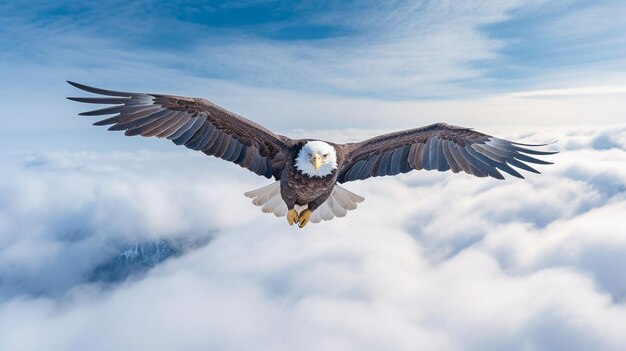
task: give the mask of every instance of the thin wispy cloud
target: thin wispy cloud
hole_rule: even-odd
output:
[[[528,79],[542,85],[541,75],[594,72],[601,67],[606,71],[620,70],[618,65],[626,54],[620,45],[626,26],[617,21],[598,21],[606,15],[624,12],[624,6],[610,2],[591,5],[563,2],[558,5],[517,0],[503,2],[469,1],[453,6],[438,2],[349,3],[333,2],[318,4],[302,3],[288,6],[280,1],[255,1],[226,5],[209,2],[205,6],[154,1],[139,3],[112,2],[80,5],[41,3],[35,6],[5,5],[1,24],[4,34],[1,46],[12,49],[2,54],[13,61],[50,67],[76,73],[86,70],[103,80],[114,71],[121,70],[113,79],[125,81],[152,80],[148,70],[165,70],[188,76],[223,79],[241,84],[267,88],[364,96],[388,99],[456,97],[492,91],[504,85],[507,89],[528,88]]]
[[[568,96],[577,96],[600,95],[626,94],[626,86],[592,86],[588,87],[571,88],[561,89],[554,89],[531,91],[519,92],[511,94],[512,97],[545,97]]]

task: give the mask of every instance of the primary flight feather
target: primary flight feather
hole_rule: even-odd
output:
[[[100,89],[73,82],[67,82],[75,87],[105,97],[69,97],[68,99],[85,103],[115,105],[86,112],[79,115],[94,116],[114,115],[93,124],[98,126],[110,125],[109,130],[125,131],[125,135],[153,136],[170,139],[176,144],[233,162],[259,175],[277,180],[272,184],[244,194],[264,211],[287,217],[289,224],[297,223],[302,228],[310,221],[317,222],[343,216],[365,199],[336,184],[379,176],[394,175],[420,169],[468,173],[480,177],[504,178],[501,171],[522,179],[523,177],[515,168],[540,173],[527,164],[551,164],[530,155],[548,155],[556,153],[534,149],[545,144],[531,145],[504,140],[466,128],[441,123],[382,135],[357,143],[340,144],[311,139],[293,139],[276,134],[249,120],[220,107],[205,99],[156,94],[124,92]]]

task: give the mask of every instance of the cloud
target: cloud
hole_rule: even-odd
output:
[[[248,87],[350,96],[371,97],[384,100],[446,98],[485,95],[503,91],[576,88],[583,83],[590,86],[606,84],[609,77],[617,86],[624,83],[619,64],[625,56],[620,44],[626,29],[620,21],[603,19],[624,11],[623,5],[605,1],[586,7],[567,0],[557,3],[518,0],[494,1],[471,0],[452,6],[446,3],[422,1],[370,2],[331,2],[319,4],[304,1],[286,5],[279,1],[261,1],[239,2],[234,6],[210,3],[203,6],[188,3],[151,0],[140,3],[114,1],[78,5],[40,2],[27,8],[18,2],[4,4],[0,9],[11,16],[0,16],[0,28],[5,34],[0,40],[6,62],[0,66],[0,70],[9,81],[34,87],[43,79],[61,76],[58,80],[83,78],[107,84],[122,81],[132,87],[150,84],[169,88],[197,77],[226,81]]]
[[[597,86],[593,87],[574,88],[562,89],[540,90],[536,91],[520,92],[512,94],[510,96],[517,97],[534,97],[557,96],[566,96],[589,95],[623,94],[626,94],[626,86]]]
[[[236,202],[213,202],[208,199],[238,198],[241,193],[233,184],[225,185],[224,168],[220,167],[219,173],[211,169],[211,163],[193,162],[194,158],[206,161],[198,155],[187,155],[185,161],[178,159],[179,154],[155,154],[140,151],[138,154],[114,153],[107,155],[84,153],[69,154],[57,153],[6,156],[2,173],[11,175],[0,184],[0,230],[3,234],[0,274],[4,289],[0,289],[0,295],[20,291],[33,294],[59,293],[82,281],[94,267],[112,255],[120,244],[164,237],[175,238],[184,236],[203,238],[220,228],[230,227],[227,214],[236,211]],[[236,221],[246,220],[245,216],[238,215]],[[247,202],[241,199],[240,206]]]
[[[561,152],[550,159],[557,164],[540,168],[545,174],[501,181],[438,172],[414,172],[400,177],[378,178],[346,185],[349,189],[366,197],[365,203],[345,218],[300,229],[287,226],[286,220],[263,214],[241,194],[269,182],[235,166],[192,152],[78,152],[2,153],[0,194],[0,349],[100,350],[123,349],[258,349],[413,350],[418,348],[445,350],[522,350],[585,349],[622,350],[626,342],[621,326],[626,323],[625,286],[621,278],[626,272],[626,232],[619,220],[626,209],[625,126],[529,129],[524,133],[499,132],[499,136],[533,142],[557,139]],[[215,232],[215,239],[205,247],[165,262],[142,279],[127,282],[110,291],[84,282],[84,274],[109,254],[116,242],[171,236],[198,236]],[[343,134],[347,139],[374,132],[354,130]]]
[[[316,6],[304,2],[290,6],[281,6],[273,2],[246,2],[234,7],[216,6],[196,6],[158,1],[147,1],[143,6],[114,1],[100,4],[78,5],[41,3],[27,9],[16,4],[5,4],[3,12],[17,14],[11,17],[1,17],[0,27],[6,34],[0,44],[13,49],[3,54],[20,65],[2,65],[2,69],[12,76],[12,69],[34,66],[49,73],[60,70],[67,74],[82,75],[107,81],[111,72],[119,79],[147,82],[163,79],[147,72],[174,72],[189,77],[196,76],[226,80],[248,86],[336,93],[343,95],[372,95],[383,97],[447,96],[464,90],[461,86],[449,82],[478,77],[483,73],[471,65],[475,61],[497,58],[501,44],[480,30],[481,26],[506,20],[510,17],[509,12],[524,5],[524,1],[489,2],[471,1],[452,7],[437,3],[416,3],[404,1],[392,4],[368,4],[334,3]],[[305,27],[330,29],[339,34],[305,38],[279,38],[276,33],[293,33]],[[160,13],[150,12],[149,7],[160,8]]]
[[[198,46],[199,56],[208,60],[203,65],[209,70],[217,68],[224,71],[226,75],[249,84],[285,88],[292,87],[296,81],[307,90],[340,92],[345,95],[376,96],[386,98],[438,97],[458,94],[465,91],[460,85],[449,82],[480,77],[484,73],[472,66],[475,61],[497,58],[501,44],[480,31],[481,26],[506,20],[510,11],[523,6],[523,1],[490,2],[470,1],[453,7],[439,3],[423,2],[419,3],[405,2],[367,7],[359,5],[348,5],[340,11],[327,13],[325,20],[349,29],[353,34],[329,39],[292,42],[277,42],[253,36],[248,36],[224,43],[218,50],[210,41]]]

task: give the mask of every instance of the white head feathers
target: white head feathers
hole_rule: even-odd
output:
[[[337,168],[337,163],[336,152],[333,146],[327,143],[320,141],[309,141],[301,149],[296,159],[295,167],[309,177],[324,177],[330,174],[333,170]]]

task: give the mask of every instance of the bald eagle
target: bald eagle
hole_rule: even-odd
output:
[[[347,211],[355,209],[364,199],[337,184],[374,177],[395,175],[413,170],[461,171],[476,176],[503,179],[502,171],[519,178],[524,178],[514,167],[536,173],[540,173],[526,163],[551,164],[529,155],[548,155],[556,153],[534,149],[548,144],[525,144],[504,140],[466,128],[441,123],[377,136],[361,142],[342,144],[310,139],[293,139],[276,134],[253,122],[204,99],[168,95],[125,92],[100,89],[68,81],[73,86],[101,97],[68,97],[76,102],[115,105],[79,114],[86,116],[114,115],[93,124],[99,126],[110,125],[109,130],[124,131],[127,136],[139,135],[170,139],[176,144],[230,161],[259,175],[277,181],[267,186],[244,194],[265,212],[287,217],[289,225],[297,224],[302,228],[310,221],[314,223],[346,215]]]

